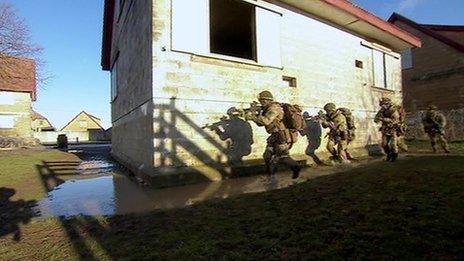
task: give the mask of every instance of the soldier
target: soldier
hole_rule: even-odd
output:
[[[382,136],[382,147],[387,156],[386,160],[393,162],[397,160],[398,156],[398,140],[399,132],[401,132],[401,114],[399,106],[393,105],[391,99],[387,98],[382,98],[379,102],[381,109],[377,113],[374,119],[374,123],[381,123],[382,125],[380,129]]]
[[[290,130],[284,126],[284,112],[282,107],[279,103],[274,101],[273,95],[268,91],[264,91],[259,94],[258,99],[262,107],[261,113],[257,114],[247,112],[245,115],[245,119],[254,121],[259,126],[264,126],[266,130],[270,135],[267,140],[267,145],[263,156],[268,172],[270,175],[274,174],[278,163],[282,163],[287,166],[292,170],[293,174],[292,178],[295,179],[299,177],[301,168],[296,161],[289,156],[289,151],[296,140],[298,133]]]
[[[335,103],[327,103],[324,107],[326,114],[319,113],[321,114],[320,121],[323,128],[329,128],[328,139],[326,146],[327,150],[332,154],[331,159],[333,161],[348,163],[350,162],[347,157],[348,129],[347,124],[347,120],[345,116],[341,111],[337,110]]]
[[[444,115],[438,111],[436,105],[430,105],[425,115],[422,120],[424,128],[424,130],[428,135],[430,139],[432,148],[434,153],[437,151],[436,146],[437,140],[445,152],[446,153],[450,153],[446,138],[445,137],[445,133],[444,129],[446,125],[446,119]]]

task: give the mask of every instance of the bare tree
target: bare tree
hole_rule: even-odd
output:
[[[41,58],[43,48],[40,46],[32,42],[29,29],[24,19],[19,17],[14,7],[9,3],[0,3],[0,77],[5,78],[12,77],[19,78],[36,77],[36,81],[42,86],[45,85],[49,78],[50,78],[44,70],[44,66],[45,64]],[[22,58],[31,59],[35,61],[37,73],[35,75],[28,72],[22,72],[20,62],[18,66],[18,59]]]

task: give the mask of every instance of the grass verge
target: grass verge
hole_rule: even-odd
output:
[[[27,224],[20,226],[21,235],[19,240],[13,240],[11,232],[0,237],[0,259],[98,259],[102,260],[121,259],[256,259],[341,259],[352,258],[393,259],[464,259],[464,172],[462,168],[464,157],[459,155],[439,156],[407,157],[396,163],[376,163],[351,170],[345,173],[322,177],[282,190],[240,196],[224,200],[213,200],[184,209],[151,212],[146,214],[105,217],[77,217],[69,219],[52,218],[43,220],[33,219]]]

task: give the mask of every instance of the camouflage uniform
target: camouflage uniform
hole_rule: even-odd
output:
[[[444,129],[446,125],[446,119],[444,115],[438,111],[436,106],[431,105],[422,120],[424,128],[424,130],[428,135],[430,139],[433,151],[436,152],[436,146],[437,140],[441,146],[446,153],[450,153],[447,141],[445,137],[445,133]]]
[[[289,156],[289,152],[297,138],[298,132],[291,131],[285,127],[283,120],[284,120],[284,112],[281,105],[273,100],[272,94],[268,91],[264,91],[259,94],[259,100],[262,105],[262,112],[258,115],[246,114],[246,119],[254,121],[259,126],[264,126],[266,130],[270,135],[267,140],[267,145],[263,156],[269,175],[274,173],[278,163],[282,163],[290,168],[293,172],[293,178],[297,178],[301,169],[297,162]]]
[[[328,135],[328,141],[326,147],[328,151],[332,154],[332,159],[340,161],[348,161],[346,153],[348,142],[348,134],[347,121],[345,116],[341,112],[337,110],[335,104],[329,103],[324,106],[326,113],[321,122],[322,127],[326,128],[330,128]]]
[[[380,103],[381,109],[377,113],[374,120],[375,123],[381,123],[382,125],[380,129],[382,136],[382,147],[384,151],[387,155],[387,161],[395,161],[398,156],[398,144],[399,134],[401,125],[400,116],[401,118],[400,112],[398,106],[393,105],[389,98],[381,98]]]

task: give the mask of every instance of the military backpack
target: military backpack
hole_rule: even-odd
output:
[[[337,108],[337,111],[346,117],[346,121],[348,133],[348,140],[352,141],[355,137],[355,128],[356,130],[355,124],[354,117],[350,109],[346,108]]]
[[[286,103],[282,103],[281,105],[283,109],[284,113],[284,115],[283,122],[286,128],[292,130],[300,130],[304,129],[305,123],[305,121],[302,114],[302,110],[298,105],[294,105]]]

